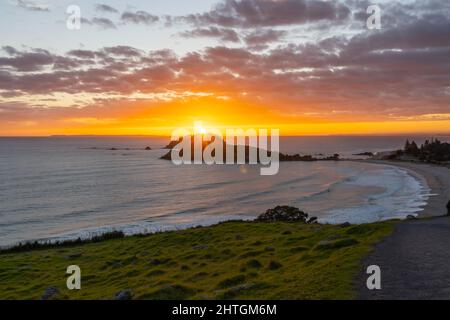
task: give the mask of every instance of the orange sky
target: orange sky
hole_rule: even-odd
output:
[[[87,108],[47,108],[24,112],[18,120],[16,115],[7,121],[3,121],[0,130],[0,136],[37,136],[60,135],[149,135],[170,136],[174,129],[182,127],[190,128],[195,121],[201,121],[205,127],[211,127],[223,130],[227,128],[273,128],[280,129],[281,135],[349,135],[366,134],[370,135],[397,134],[445,134],[450,133],[450,120],[445,120],[445,115],[439,115],[435,118],[431,115],[408,119],[396,120],[376,119],[370,120],[362,116],[357,120],[345,115],[331,117],[326,115],[293,115],[271,107],[241,101],[220,99],[209,97],[204,97],[180,101],[152,103],[145,102],[123,102]]]
[[[205,126],[220,128],[278,128],[282,135],[329,135],[450,134],[450,39],[447,35],[450,22],[450,9],[438,1],[425,7],[418,1],[400,0],[382,1],[383,24],[377,28],[367,28],[366,3],[359,1],[224,0],[180,1],[178,6],[162,0],[148,2],[138,1],[132,6],[114,0],[107,12],[86,1],[82,3],[83,24],[81,29],[71,30],[61,20],[65,13],[63,4],[48,4],[45,9],[21,5],[14,1],[0,3],[0,25],[11,32],[5,34],[0,49],[0,136],[97,135],[169,135],[176,128],[193,126],[194,121],[202,121]]]

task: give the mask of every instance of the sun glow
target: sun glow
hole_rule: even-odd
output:
[[[203,135],[208,133],[208,131],[203,125],[202,121],[196,121],[194,125],[194,134],[199,134]]]

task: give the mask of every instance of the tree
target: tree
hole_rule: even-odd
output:
[[[419,149],[415,141],[412,141],[410,147],[410,153],[414,155],[419,153]]]
[[[410,148],[410,143],[408,138],[405,144],[405,147],[404,148],[405,152],[408,152]]]

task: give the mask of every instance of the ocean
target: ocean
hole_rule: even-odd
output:
[[[111,230],[121,230],[127,234],[145,233],[186,228],[199,225],[209,225],[227,220],[249,220],[277,205],[290,205],[298,207],[325,223],[363,223],[403,217],[420,212],[428,199],[429,190],[425,182],[416,178],[403,169],[391,166],[349,161],[335,162],[303,162],[281,163],[279,173],[274,176],[260,176],[258,166],[192,165],[173,166],[172,162],[158,159],[168,150],[159,149],[169,143],[167,138],[139,137],[50,137],[46,138],[0,138],[0,246],[5,247],[21,242],[38,240],[49,241],[91,237]],[[338,152],[345,159],[366,151],[376,152],[401,148],[407,137],[283,137],[280,142],[281,152],[319,155],[330,155]],[[413,137],[421,144],[426,137]],[[148,145],[152,151],[144,150]]]

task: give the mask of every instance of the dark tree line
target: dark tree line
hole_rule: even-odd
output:
[[[404,149],[402,152],[403,154],[412,156],[417,157],[420,161],[439,162],[445,162],[450,161],[450,143],[442,142],[437,139],[426,140],[419,148],[415,141],[410,142],[409,140],[406,141]]]

